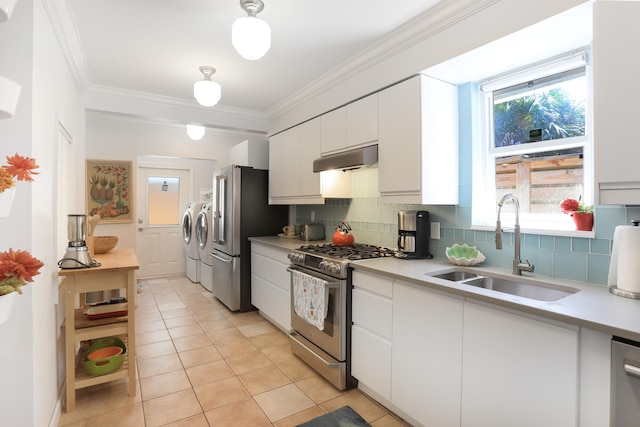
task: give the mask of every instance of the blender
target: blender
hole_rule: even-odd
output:
[[[65,256],[58,264],[60,268],[67,269],[87,268],[100,266],[100,263],[93,259],[86,243],[87,225],[87,220],[86,215],[80,214],[68,214],[68,234],[69,242]]]

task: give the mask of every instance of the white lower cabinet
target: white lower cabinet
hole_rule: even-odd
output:
[[[555,427],[569,427],[578,425],[578,328],[466,301],[464,307],[464,350],[462,368],[462,399],[461,426],[466,427]]]
[[[352,375],[382,398],[389,401],[391,396],[392,318],[393,308],[392,294],[393,286],[393,279],[357,272],[353,272],[352,309]]]
[[[290,264],[287,257],[289,250],[251,241],[251,302],[263,314],[284,331],[289,331],[291,326],[290,277],[287,268]]]
[[[460,392],[462,372],[463,332],[463,300],[426,289],[427,288],[395,281],[393,292],[394,311],[393,316],[392,387],[391,402],[421,425],[443,427],[460,425]]]

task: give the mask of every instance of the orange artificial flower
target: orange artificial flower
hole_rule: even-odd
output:
[[[0,167],[0,193],[14,186],[13,176],[2,167]]]
[[[7,156],[8,166],[3,166],[4,169],[19,180],[22,181],[33,182],[32,175],[38,174],[38,172],[34,172],[33,170],[40,167],[35,163],[35,159],[28,157],[23,157],[16,153],[14,156]]]
[[[33,277],[40,274],[39,269],[45,265],[42,262],[31,255],[28,251],[20,250],[15,251],[10,248],[8,252],[0,252],[0,295],[12,292],[17,292],[22,295],[20,287],[25,285],[28,282],[33,282]]]

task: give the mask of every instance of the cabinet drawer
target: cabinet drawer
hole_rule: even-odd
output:
[[[266,257],[257,253],[253,253],[251,259],[251,265],[252,275],[257,276],[289,293],[290,283],[290,275],[287,269],[288,265]]]
[[[381,339],[364,329],[354,325],[352,329],[352,375],[364,384],[372,389],[389,402],[391,399],[391,366],[392,348],[390,343]]]
[[[278,248],[268,245],[252,242],[251,245],[251,252],[259,254],[271,259],[288,265],[289,261],[287,257],[290,251],[283,249]]]
[[[353,291],[352,312],[352,319],[353,323],[385,338],[391,340],[392,336],[392,310],[393,306],[391,300],[355,287]]]
[[[393,280],[385,277],[372,275],[356,271],[354,271],[352,277],[352,282],[354,287],[364,289],[370,292],[384,296],[388,298],[392,298],[393,288]]]

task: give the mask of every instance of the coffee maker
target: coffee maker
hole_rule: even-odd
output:
[[[426,211],[398,211],[398,249],[400,258],[416,259],[433,258],[429,251],[429,213]]]
[[[71,269],[97,267],[101,264],[93,259],[86,243],[87,225],[87,220],[86,215],[78,214],[68,214],[68,236],[69,242],[64,258],[58,262],[59,267],[63,269]]]

